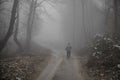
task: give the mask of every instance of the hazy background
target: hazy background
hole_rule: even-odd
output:
[[[45,11],[48,14],[41,13],[38,8],[37,13],[38,15],[39,13],[39,16],[43,21],[42,25],[38,23],[41,23],[40,19],[39,22],[38,20],[36,26],[38,27],[36,31],[37,31],[37,34],[32,37],[34,37],[33,40],[39,44],[45,46],[49,47],[50,48],[55,48],[64,49],[68,42],[70,42],[72,45],[74,49],[79,49],[82,47],[84,47],[88,40],[90,41],[94,34],[99,33],[100,33],[104,32],[105,28],[104,27],[104,9],[105,5],[103,0],[83,0],[85,1],[79,0],[60,0],[63,2],[59,3],[55,3],[57,4],[52,3],[51,2],[52,6],[46,2],[45,1],[42,5],[43,9],[44,7],[43,12]],[[84,14],[83,11],[83,5],[84,7]],[[84,22],[83,20],[84,17]]]
[[[23,0],[21,1],[20,1],[18,13],[19,13],[18,29],[17,37],[19,41],[23,46],[27,45],[26,48],[33,42],[42,46],[52,49],[59,49],[64,50],[64,49],[69,41],[70,42],[73,48],[73,49],[78,50],[90,44],[91,40],[93,39],[94,35],[98,34],[102,34],[107,33],[105,32],[111,33],[113,29],[113,19],[109,20],[109,24],[106,24],[109,16],[107,13],[108,5],[112,5],[112,0],[109,0],[109,4],[108,2],[106,6],[106,1],[108,0],[33,0],[33,2],[37,1],[37,3],[33,5],[37,6],[36,7],[35,10],[31,11],[31,6],[32,0]],[[4,37],[8,30],[11,16],[10,14],[12,9],[13,1],[14,0],[9,0],[0,6],[4,8],[3,12],[2,10],[0,15],[1,19],[1,25],[2,23],[1,30],[1,39]],[[15,49],[17,45],[14,44],[13,37],[15,36],[12,36],[9,42],[12,43],[11,47],[12,45]],[[30,15],[32,12],[34,12],[34,13],[31,18]],[[111,8],[110,10],[111,14],[113,10]],[[15,23],[17,24],[17,19]],[[7,26],[4,28],[2,27]],[[15,30],[16,29],[12,30],[15,31]]]

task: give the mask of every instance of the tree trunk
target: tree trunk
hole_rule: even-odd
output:
[[[26,41],[26,48],[29,52],[31,45],[31,43],[32,31],[34,19],[34,17],[36,9],[37,0],[33,1],[35,0],[32,0],[30,7],[30,10],[28,18],[28,24],[27,28]]]
[[[13,6],[12,10],[11,15],[10,23],[8,31],[5,37],[1,42],[0,40],[0,52],[3,50],[7,43],[13,32],[15,22],[16,18],[16,12],[18,4],[18,0],[14,0]]]
[[[117,19],[118,15],[118,9],[117,0],[114,0],[114,28],[115,26],[114,32],[117,33],[118,33],[118,17]]]
[[[19,41],[17,37],[18,36],[19,26],[19,4],[18,2],[17,14],[17,18],[15,27],[14,40],[17,45],[18,46],[20,51],[24,50],[23,49],[22,46]]]
[[[83,27],[84,35],[86,43],[88,43],[88,39],[87,34],[85,22],[85,5],[84,0],[81,0],[82,6],[82,20],[83,26],[82,24]]]

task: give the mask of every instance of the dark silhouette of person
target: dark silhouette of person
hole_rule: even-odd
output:
[[[65,49],[67,53],[67,57],[69,58],[71,54],[71,50],[72,48],[70,44],[71,43],[68,43]]]

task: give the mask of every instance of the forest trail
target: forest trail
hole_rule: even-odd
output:
[[[76,59],[74,55],[71,56],[71,58],[67,59],[64,51],[63,53],[62,53],[59,54],[61,55],[54,56],[51,60],[48,65],[45,69],[44,71],[43,69],[43,71],[40,75],[37,80],[84,80],[80,73],[79,74],[79,70],[80,70],[78,65],[79,65],[77,61],[77,57]]]

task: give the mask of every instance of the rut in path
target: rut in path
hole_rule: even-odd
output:
[[[61,53],[56,52],[52,54],[54,55],[53,56],[47,66],[36,80],[52,80],[52,79],[54,76],[62,61],[63,60],[60,54]],[[56,55],[55,56],[55,54],[56,54]]]

